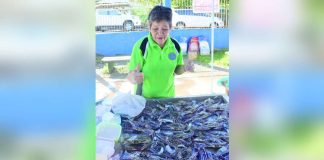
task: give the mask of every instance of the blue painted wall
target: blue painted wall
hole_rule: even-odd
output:
[[[123,55],[130,55],[134,44],[137,40],[144,36],[148,35],[148,31],[143,31],[139,32],[124,32],[118,33],[120,32],[108,33],[96,33],[96,53],[102,55],[106,56]],[[206,37],[210,45],[211,35],[211,29],[187,29],[185,30],[172,30],[171,35],[175,39],[179,40],[180,37],[186,37],[190,38],[192,36],[198,36],[202,35],[202,36]],[[215,29],[214,36],[215,36],[214,45],[214,49],[229,49],[229,29],[218,28],[220,29]]]

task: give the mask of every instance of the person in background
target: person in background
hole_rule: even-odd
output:
[[[148,18],[149,32],[148,36],[141,38],[134,44],[129,65],[129,69],[128,80],[135,85],[135,90],[137,95],[140,95],[146,98],[170,98],[175,96],[175,90],[174,79],[175,75],[179,75],[187,71],[193,71],[193,63],[189,60],[184,63],[183,56],[178,46],[178,42],[170,37],[170,33],[172,26],[172,11],[170,8],[162,6],[155,6],[150,12]]]

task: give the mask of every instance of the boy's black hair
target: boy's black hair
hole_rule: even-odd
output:
[[[148,19],[148,20],[150,24],[154,21],[161,22],[159,21],[163,20],[167,21],[170,25],[171,27],[172,25],[172,12],[171,8],[166,7],[158,5],[154,7],[149,14]]]

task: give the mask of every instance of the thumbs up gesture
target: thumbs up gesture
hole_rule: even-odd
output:
[[[136,72],[140,72],[140,64],[138,64],[136,68],[133,70]]]
[[[139,63],[136,68],[132,71],[130,71],[128,75],[128,79],[134,84],[139,84],[143,83],[144,77],[143,73],[140,72],[140,69],[141,67]]]

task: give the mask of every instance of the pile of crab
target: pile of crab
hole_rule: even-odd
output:
[[[210,97],[200,101],[189,99],[181,99],[172,102],[155,100],[148,101],[145,108],[140,115],[133,118],[129,118],[122,116],[122,134],[119,142],[122,148],[120,154],[121,155],[120,159],[130,159],[134,160],[139,159],[177,159],[181,160],[208,159],[229,159],[229,144],[228,119],[229,115],[228,110],[228,103],[225,102],[222,96],[214,97]]]

